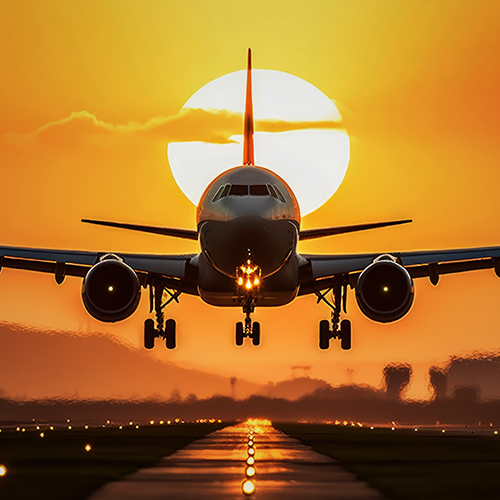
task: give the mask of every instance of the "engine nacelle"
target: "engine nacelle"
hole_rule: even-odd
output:
[[[408,313],[413,303],[414,295],[413,281],[407,270],[390,256],[383,255],[377,259],[363,270],[358,279],[356,286],[356,300],[361,311],[369,318],[375,321],[385,323],[396,321]]]
[[[139,304],[141,288],[139,279],[135,271],[118,257],[113,255],[108,255],[90,269],[84,279],[82,287],[82,300],[87,311],[96,319],[106,322],[117,322],[125,319],[134,313]]]

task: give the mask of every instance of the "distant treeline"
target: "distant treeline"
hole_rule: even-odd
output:
[[[42,421],[53,422],[69,420],[76,421],[109,421],[117,422],[179,419],[189,421],[205,418],[213,418],[228,421],[257,417],[283,421],[354,421],[380,423],[396,422],[402,424],[434,424],[438,421],[442,424],[487,425],[500,425],[500,400],[481,402],[473,391],[460,391],[455,397],[430,401],[407,401],[390,397],[386,391],[379,391],[368,386],[346,385],[341,387],[320,389],[295,401],[261,396],[253,396],[243,400],[236,400],[222,395],[200,400],[193,396],[184,399],[156,400],[87,400],[65,399],[20,400],[0,399],[0,421],[21,422]]]

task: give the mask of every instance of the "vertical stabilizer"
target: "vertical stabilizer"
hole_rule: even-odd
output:
[[[246,90],[246,100],[244,122],[244,142],[243,161],[243,165],[254,165],[254,144],[253,139],[254,127],[253,114],[252,91],[251,68],[251,49],[248,49],[247,85]]]

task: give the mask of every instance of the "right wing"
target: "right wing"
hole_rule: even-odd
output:
[[[191,260],[198,254],[174,255],[140,254],[134,254],[115,252],[101,252],[73,251],[31,248],[0,246],[0,267],[29,270],[39,272],[54,274],[57,282],[61,283],[65,276],[85,277],[90,268],[106,255],[112,253],[116,255],[136,271],[144,285],[150,273],[162,276],[170,288],[194,295],[198,294],[196,286],[196,277],[193,273],[194,266],[190,265]]]

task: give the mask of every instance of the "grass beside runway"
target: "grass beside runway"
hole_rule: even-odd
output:
[[[141,468],[152,466],[162,457],[168,455],[211,432],[223,427],[223,424],[184,424],[182,425],[145,425],[136,430],[135,426],[125,426],[120,430],[117,426],[93,427],[86,429],[81,426],[75,426],[70,430],[66,427],[57,427],[52,431],[44,425],[40,430],[26,427],[26,432],[2,429],[0,436],[0,464],[7,466],[7,473],[0,481],[0,499],[5,500],[84,500],[90,493],[109,481],[116,480]],[[89,443],[91,450],[87,452],[84,447]],[[44,432],[44,438],[40,437],[40,432]]]
[[[439,430],[420,430],[416,432],[412,429],[369,428],[349,427],[330,425],[273,423],[274,427],[312,447],[316,451],[336,459],[344,467],[391,499],[400,500],[498,500],[500,496],[500,434],[494,435],[493,430],[473,433],[469,430],[455,431],[448,429],[445,434]]]

